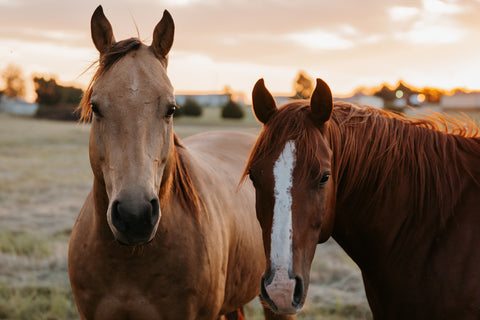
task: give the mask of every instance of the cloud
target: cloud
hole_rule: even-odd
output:
[[[137,35],[135,25],[139,28],[141,37],[148,45],[151,40],[153,29],[161,17],[164,9],[168,9],[175,20],[176,30],[169,71],[177,90],[211,89],[216,91],[229,83],[234,90],[251,91],[250,86],[261,76],[269,78],[272,91],[289,90],[297,69],[304,69],[313,77],[320,76],[333,81],[336,89],[344,92],[363,82],[382,81],[408,76],[419,77],[430,74],[440,77],[441,65],[455,66],[459,58],[475,66],[474,56],[480,52],[478,22],[480,11],[480,0],[342,0],[337,1],[311,0],[101,0],[104,10],[113,27],[116,39],[123,39]],[[0,23],[0,62],[5,63],[12,62],[22,66],[23,70],[47,69],[65,79],[87,67],[97,56],[90,38],[90,18],[99,0],[69,1],[52,0],[24,1],[0,0],[2,19]],[[49,55],[53,62],[47,62]]]
[[[339,35],[334,33],[325,31],[320,29],[313,30],[309,30],[304,32],[291,33],[284,35],[287,40],[293,41],[305,47],[314,49],[325,50],[342,50],[351,48],[354,46],[354,42]]]
[[[421,6],[417,7],[412,7],[394,6],[389,9],[389,14],[393,22],[400,26],[398,23],[409,22],[409,26],[403,25],[401,29],[408,29],[405,31],[396,31],[393,38],[403,41],[407,41],[416,45],[436,45],[461,42],[468,31],[460,25],[459,17],[466,9],[455,2],[448,0],[422,0]]]
[[[401,21],[410,20],[415,17],[419,15],[421,9],[414,7],[395,6],[390,8],[387,10],[392,21]]]
[[[440,24],[436,25],[432,24],[427,24],[424,22],[419,22],[414,25],[412,29],[405,33],[398,34],[398,39],[406,39],[410,42],[414,44],[428,45],[443,44],[450,44],[460,42],[466,34],[466,30],[447,24]]]
[[[423,4],[424,10],[430,14],[441,15],[454,15],[463,12],[464,8],[456,3],[455,1],[443,0],[422,0]]]

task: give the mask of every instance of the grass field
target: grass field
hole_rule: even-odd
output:
[[[88,156],[88,145],[89,125],[18,118],[0,114],[0,319],[46,320],[65,319],[79,319],[68,282],[67,265],[67,251],[70,232],[77,214],[92,184],[92,177]],[[312,270],[311,281],[307,303],[298,319],[371,319],[358,269],[333,240],[318,247]],[[242,121],[223,121],[219,119],[219,110],[214,108],[206,111],[202,118],[180,118],[175,120],[175,130],[181,138],[207,130],[237,130],[258,133],[260,127],[250,112]],[[262,319],[258,301],[253,301],[247,309],[247,319]]]

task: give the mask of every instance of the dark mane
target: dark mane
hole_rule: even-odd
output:
[[[113,44],[109,50],[101,55],[99,60],[92,65],[92,66],[98,63],[98,67],[87,88],[77,109],[80,113],[80,121],[85,122],[90,121],[92,112],[91,110],[90,101],[92,93],[92,88],[95,81],[106,72],[118,61],[128,53],[135,50],[139,49],[142,44],[138,38],[131,38],[124,40],[120,41]]]
[[[173,192],[178,198],[183,208],[188,212],[192,213],[194,217],[198,220],[202,210],[207,213],[207,209],[205,204],[197,192],[191,178],[189,172],[185,166],[185,162],[180,153],[175,150],[174,153],[174,161],[172,186]],[[174,136],[174,141],[175,149],[180,148],[184,148],[176,134]]]
[[[347,203],[353,199],[362,202],[352,205],[372,210],[378,203],[378,199],[414,204],[419,212],[436,209],[440,213],[441,226],[458,202],[461,195],[461,179],[466,175],[470,176],[476,183],[480,183],[480,166],[477,162],[480,157],[480,146],[479,129],[468,117],[455,117],[432,113],[424,119],[417,119],[369,107],[361,107],[336,101],[331,120],[326,123],[323,128],[315,127],[309,116],[309,107],[307,103],[294,102],[279,109],[264,127],[252,151],[244,173],[244,178],[252,165],[266,157],[280,153],[287,140],[295,140],[301,162],[296,164],[304,169],[303,175],[318,180],[317,138],[326,133],[333,151],[332,170],[337,182],[337,201]],[[409,199],[397,199],[395,192],[405,179],[409,179]],[[358,197],[359,192],[368,196]]]
[[[425,212],[427,208],[431,211],[437,209],[440,225],[444,224],[460,199],[461,193],[462,177],[468,175],[478,183],[479,169],[475,162],[480,156],[480,141],[478,137],[479,128],[467,117],[455,117],[433,113],[424,119],[416,119],[369,107],[359,107],[345,103],[337,103],[330,126],[330,138],[334,151],[334,162],[338,169],[337,180],[342,188],[337,192],[342,201],[348,201],[353,193],[359,190],[369,195],[360,200],[365,208],[373,208],[379,199],[415,204],[417,212]],[[409,199],[398,200],[394,193],[405,179],[410,179]],[[359,139],[359,132],[363,138]]]

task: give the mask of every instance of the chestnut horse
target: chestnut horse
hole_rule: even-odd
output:
[[[303,306],[307,292],[310,268],[316,245],[332,236],[358,265],[362,273],[368,301],[375,319],[480,319],[480,140],[477,127],[472,123],[463,126],[458,119],[434,114],[423,120],[410,118],[370,107],[361,107],[341,102],[333,104],[331,90],[320,78],[309,102],[293,102],[277,109],[275,102],[261,78],[253,89],[253,110],[264,126],[251,154],[244,175],[249,175],[255,186],[257,216],[262,226],[267,265],[261,284],[263,297],[278,313],[295,313]]]
[[[93,187],[80,212],[72,232],[69,250],[69,277],[81,319],[123,320],[130,319],[217,319],[222,315],[227,315],[227,319],[243,318],[237,311],[260,293],[260,278],[265,266],[261,229],[255,216],[253,187],[247,186],[237,191],[237,185],[255,137],[244,133],[224,132],[206,133],[191,137],[182,143],[173,131],[173,114],[175,110],[175,99],[172,86],[166,74],[167,56],[173,42],[174,26],[172,16],[166,11],[155,29],[151,46],[144,45],[137,38],[115,42],[111,26],[99,6],[91,19],[92,40],[100,53],[99,67],[80,105],[83,119],[92,119],[89,149],[90,161],[94,176]],[[269,319],[281,319],[271,314]]]

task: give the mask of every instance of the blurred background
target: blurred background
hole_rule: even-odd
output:
[[[182,137],[207,130],[230,129],[258,133],[260,128],[251,111],[251,88],[262,77],[280,105],[292,99],[308,99],[314,88],[314,79],[320,77],[328,83],[336,99],[414,114],[429,110],[451,113],[466,113],[476,121],[480,112],[480,65],[477,61],[480,54],[480,0],[367,0],[363,1],[285,0],[106,0],[100,3],[92,1],[24,0],[0,0],[0,319],[78,319],[68,280],[66,257],[69,237],[75,218],[91,186],[92,178],[88,157],[89,124],[79,125],[74,111],[93,74],[98,54],[90,39],[90,17],[97,6],[101,4],[118,40],[137,36],[148,45],[151,41],[153,29],[167,8],[177,24],[168,70],[180,110],[175,117],[175,131]],[[308,301],[298,319],[371,319],[358,269],[332,239],[317,249]],[[260,308],[256,300],[247,309],[247,317],[260,318]]]

